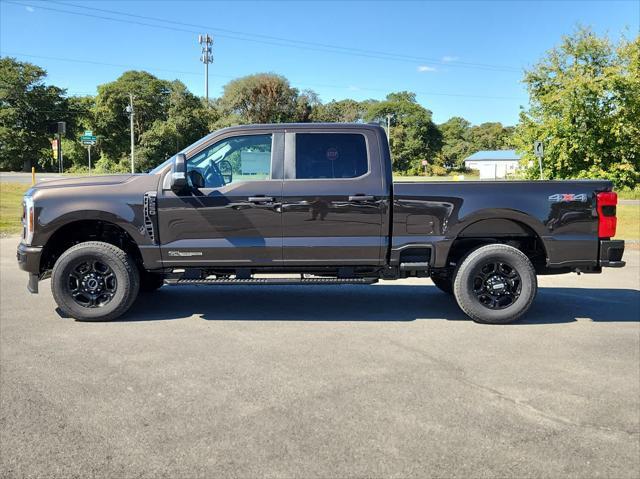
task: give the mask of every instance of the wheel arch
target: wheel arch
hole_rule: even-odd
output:
[[[77,219],[69,221],[58,226],[49,237],[43,249],[40,261],[40,274],[51,270],[56,261],[63,252],[76,244],[88,241],[99,241],[111,244],[118,247],[132,256],[139,268],[143,263],[141,251],[137,243],[129,232],[116,222],[95,218],[89,219]]]
[[[464,256],[474,249],[485,244],[499,243],[506,244],[516,247],[529,257],[536,269],[541,271],[546,265],[547,256],[547,249],[543,239],[544,225],[536,219],[524,213],[514,210],[492,210],[478,212],[463,219],[455,229],[455,233],[449,242],[450,246],[446,252],[446,261],[437,266],[445,267],[453,263],[455,264]]]

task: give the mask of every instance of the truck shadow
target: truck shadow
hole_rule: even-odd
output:
[[[381,285],[367,287],[350,285],[332,286],[198,286],[164,287],[154,293],[141,295],[130,311],[118,321],[128,322],[182,319],[197,315],[206,320],[225,321],[295,321],[398,322],[431,319],[469,320],[459,309],[454,299],[433,286],[403,286]],[[584,319],[599,322],[640,322],[640,291],[628,289],[599,289],[550,287],[540,289],[537,299],[528,314],[515,324],[523,325],[565,323]]]

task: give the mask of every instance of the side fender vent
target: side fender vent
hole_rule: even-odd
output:
[[[157,210],[157,206],[156,202],[157,196],[157,192],[151,191],[144,194],[143,204],[144,220],[144,226],[146,233],[153,243],[156,244],[156,240],[155,227],[154,222],[152,217],[156,216]]]

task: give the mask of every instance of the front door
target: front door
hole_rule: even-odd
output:
[[[384,262],[384,243],[387,233],[383,228],[385,209],[389,195],[384,189],[377,136],[363,128],[351,132],[343,129],[338,131],[322,130],[288,132],[285,142],[285,178],[283,188],[283,262],[287,265],[335,265],[339,266],[378,265]]]
[[[281,212],[282,176],[276,172],[282,171],[282,148],[275,146],[283,141],[283,133],[258,132],[249,134],[239,134],[221,139],[196,152],[187,159],[187,177],[190,188],[179,194],[164,188],[158,195],[159,233],[163,263],[167,265],[208,266],[254,266],[279,265],[282,261],[282,235]]]

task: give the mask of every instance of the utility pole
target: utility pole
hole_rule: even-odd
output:
[[[134,98],[132,93],[129,93],[129,97],[130,101],[128,106],[126,107],[126,111],[129,115],[130,119],[130,131],[131,153],[131,173],[133,174],[135,173],[134,162],[134,150],[135,146],[134,141],[134,115],[135,115],[133,103]]]
[[[391,118],[394,116],[391,114],[387,114],[386,119],[387,117],[387,132],[388,142],[390,145],[390,136]]]
[[[201,46],[202,55],[201,56],[200,61],[204,63],[205,67],[205,99],[208,106],[208,65],[213,62],[212,50],[213,38],[208,34],[200,34],[198,37],[198,41]]]

